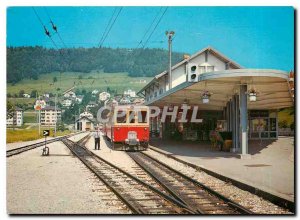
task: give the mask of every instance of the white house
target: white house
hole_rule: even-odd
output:
[[[135,97],[136,97],[136,92],[134,90],[128,89],[126,92],[125,90],[123,94],[126,96]]]
[[[89,113],[91,112],[85,111],[79,115],[80,119],[82,117],[86,117],[90,119],[93,119],[93,114]]]
[[[32,97],[28,94],[24,93],[23,96],[25,98],[29,98]]]
[[[83,95],[78,95],[76,98],[76,102],[80,104],[82,101],[84,97]]]
[[[73,101],[70,99],[64,99],[62,103],[63,106],[66,107],[70,107],[71,106]]]
[[[86,107],[87,109],[96,107],[97,103],[93,101],[90,101],[87,105]]]
[[[92,95],[94,96],[98,94],[99,92],[100,91],[96,89],[92,91]]]
[[[119,101],[120,104],[123,105],[130,104],[131,102],[130,98],[128,97],[122,97]]]
[[[41,117],[40,115],[41,126],[45,126],[54,127],[56,124],[57,121],[58,123],[61,119],[61,110],[60,108],[56,108],[56,111],[54,106],[47,106],[42,109],[41,110]]]
[[[23,124],[23,110],[21,108],[15,107],[15,111],[13,115],[13,117],[9,118],[7,118],[6,123],[7,126],[11,126],[13,125],[18,126],[22,126]]]
[[[89,131],[94,130],[94,124],[95,124],[94,120],[89,118],[85,116],[83,116],[76,120],[75,129],[81,131]]]
[[[101,92],[99,95],[99,100],[103,102],[104,101],[110,98],[110,94],[107,92]]]
[[[71,91],[69,91],[65,93],[64,96],[66,98],[76,99],[76,95],[75,92]]]

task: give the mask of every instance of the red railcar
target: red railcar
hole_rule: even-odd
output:
[[[119,106],[112,106],[110,112],[107,117],[108,120],[104,124],[103,130],[104,134],[111,143],[112,148],[115,150],[144,150],[148,148],[149,138],[149,109],[147,106],[125,105],[121,105]]]

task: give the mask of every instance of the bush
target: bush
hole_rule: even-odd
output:
[[[286,120],[282,120],[284,121],[279,121],[278,125],[280,129],[281,128],[288,128],[288,124]]]
[[[60,123],[57,127],[58,132],[59,131],[63,131],[62,132],[66,130],[66,129],[63,123]]]

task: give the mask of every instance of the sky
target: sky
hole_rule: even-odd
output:
[[[97,47],[114,11],[118,12],[121,8],[120,13],[102,45],[106,47],[121,48],[137,48],[141,40],[144,44],[152,31],[153,33],[145,47],[168,49],[167,38],[165,34],[166,29],[175,31],[173,42],[173,51],[193,54],[205,47],[210,46],[216,49],[245,68],[257,68],[276,69],[288,71],[294,69],[294,7],[175,7],[171,7],[41,7],[33,7],[42,21],[39,21],[32,7],[7,7],[7,46],[35,46],[54,47],[53,43],[44,33],[43,24],[50,30],[54,42],[59,49],[64,46],[57,34],[52,31],[49,17],[54,22],[63,41],[67,47]],[[152,28],[148,28],[152,23]]]

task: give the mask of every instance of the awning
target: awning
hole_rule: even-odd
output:
[[[289,84],[289,74],[286,72],[276,70],[258,69],[235,69],[201,74],[199,77],[199,81],[195,83],[185,82],[153,99],[146,103],[146,105],[164,106],[169,105],[180,105],[186,102],[190,105],[195,105],[199,106],[199,110],[221,110],[225,107],[227,102],[231,99],[234,94],[239,94],[239,89],[240,85],[247,85],[249,90],[253,88],[258,92],[257,97],[257,101],[253,102],[248,102],[248,109],[278,109],[286,107],[290,107],[294,105],[290,87]],[[208,91],[212,94],[209,103],[205,104],[202,103],[201,95],[204,91]]]

